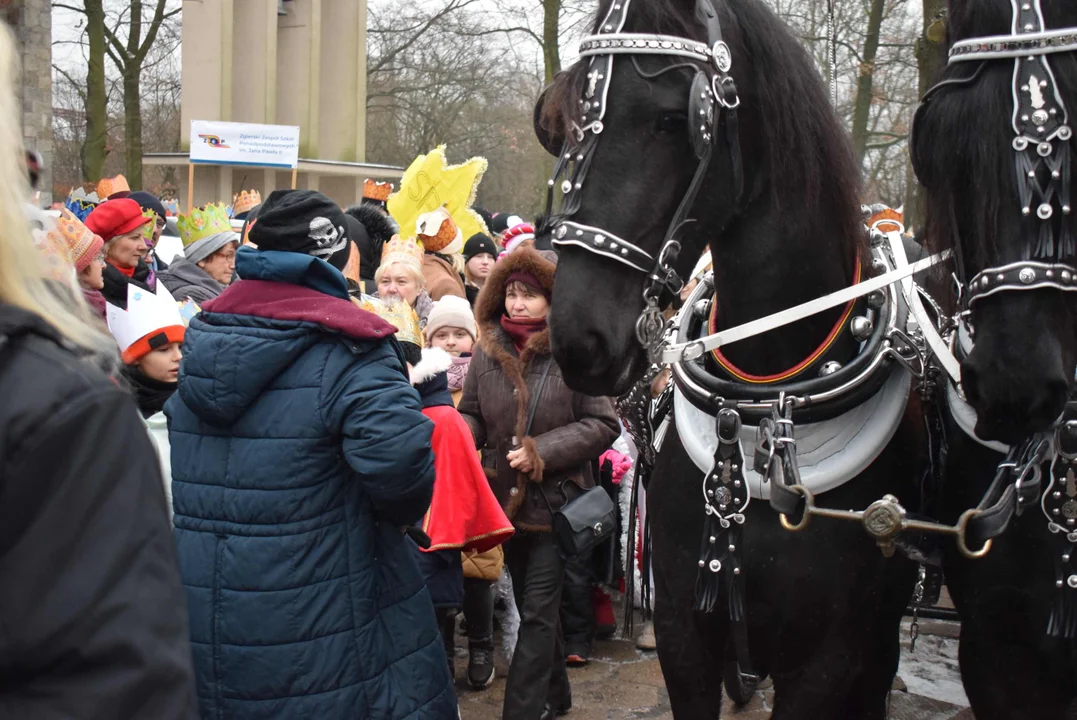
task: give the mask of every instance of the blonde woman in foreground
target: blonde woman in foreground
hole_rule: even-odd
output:
[[[23,212],[23,200],[29,196],[13,81],[16,71],[11,32],[0,22],[0,474],[0,718],[107,720],[197,718],[185,607],[156,456],[131,398],[96,367],[116,353],[115,343],[97,330],[71,268],[69,294],[47,277],[43,259],[34,246]]]

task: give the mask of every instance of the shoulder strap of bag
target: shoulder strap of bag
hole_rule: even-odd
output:
[[[524,433],[525,437],[530,435],[534,418],[540,398],[546,384],[553,358],[551,357],[547,359],[539,384],[532,395],[527,422]]]

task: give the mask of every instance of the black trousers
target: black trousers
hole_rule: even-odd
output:
[[[463,611],[467,626],[467,635],[470,644],[481,643],[492,643],[493,632],[494,594],[493,584],[487,580],[464,577],[464,592]]]
[[[590,655],[595,633],[595,620],[592,595],[595,576],[592,551],[564,560],[564,586],[562,592],[561,616],[566,655],[571,654],[580,654],[586,657]]]
[[[506,563],[511,574],[515,599],[521,618],[518,640],[508,674],[502,717],[514,720],[538,720],[547,701],[557,708],[568,695],[569,687],[560,622],[560,608],[564,569],[562,560],[551,532],[518,532],[505,545]]]

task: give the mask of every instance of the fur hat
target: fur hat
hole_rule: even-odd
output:
[[[467,300],[456,296],[446,295],[436,302],[428,316],[426,327],[426,335],[429,339],[440,329],[446,327],[462,328],[470,334],[473,340],[477,340],[477,328],[473,312]]]
[[[351,238],[356,244],[359,250],[360,276],[362,280],[373,280],[376,269],[380,265],[384,245],[399,231],[399,227],[391,217],[375,205],[365,203],[348,208],[346,214],[359,222],[365,229],[365,237]]]
[[[491,271],[475,303],[474,312],[478,328],[485,344],[488,335],[495,329],[500,329],[500,319],[505,313],[506,282],[511,275],[518,273],[526,273],[536,278],[544,290],[552,291],[556,269],[557,256],[552,251],[538,251],[531,242],[526,244],[497,262]]]

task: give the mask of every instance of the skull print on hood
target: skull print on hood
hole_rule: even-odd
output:
[[[260,249],[292,252],[306,254],[328,261],[336,254],[348,251],[348,237],[344,212],[323,193],[309,190],[277,190],[270,194],[261,207],[256,222],[250,227],[249,240]]]

